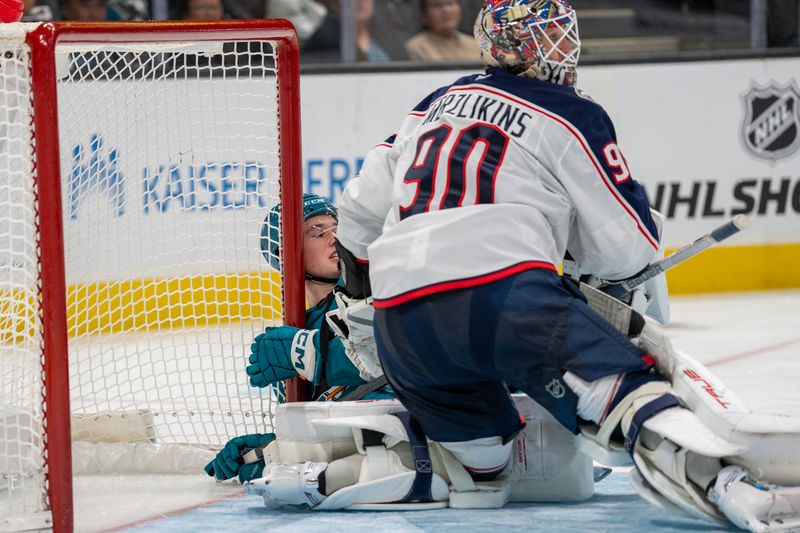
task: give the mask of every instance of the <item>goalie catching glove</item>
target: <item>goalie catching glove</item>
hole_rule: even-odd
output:
[[[207,464],[204,469],[208,475],[220,481],[230,479],[237,476],[241,483],[254,479],[260,478],[265,466],[265,462],[262,456],[257,462],[245,463],[244,456],[249,450],[263,448],[275,440],[275,433],[266,434],[250,434],[236,437],[228,441],[212,461]]]
[[[322,366],[320,361],[321,353],[319,342],[319,332],[315,330],[310,330],[287,326],[267,327],[264,333],[256,336],[251,346],[251,353],[249,357],[249,364],[246,370],[249,377],[250,384],[255,387],[265,387],[283,380],[300,376],[314,383],[318,383]]]
[[[360,378],[367,382],[383,376],[383,371],[378,357],[373,328],[374,309],[371,302],[371,298],[359,299],[349,297],[338,287],[333,290],[337,306],[334,310],[327,313],[326,318],[328,325],[335,335],[341,339],[346,356],[358,371]]]

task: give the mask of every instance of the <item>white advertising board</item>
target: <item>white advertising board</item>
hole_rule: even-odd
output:
[[[235,85],[224,79],[154,81],[106,81],[101,90],[92,90],[91,83],[72,82],[61,85],[59,92],[62,188],[68,283],[75,283],[117,279],[233,273],[267,267],[258,250],[261,222],[278,197],[278,158],[275,87],[263,80],[238,80]],[[89,256],[99,268],[74,267],[86,264]]]
[[[94,229],[90,238],[69,251],[80,256],[90,251],[122,277],[154,277],[166,267],[173,276],[227,272],[231,267],[217,261],[225,247],[252,250],[251,263],[259,264],[258,233],[261,220],[277,197],[277,190],[265,190],[277,170],[274,89],[262,81],[243,80],[235,86],[218,87],[218,80],[207,80],[182,89],[178,80],[163,88],[151,84],[130,92],[123,81],[102,92],[95,92],[87,106],[85,88],[78,82],[63,86],[59,94],[63,143],[62,165],[66,239],[72,239],[78,220]],[[615,124],[619,142],[634,175],[646,188],[652,205],[668,217],[664,246],[671,249],[686,244],[741,212],[751,217],[754,226],[725,245],[792,246],[787,261],[800,253],[800,57],[651,64],[590,66],[579,68],[579,87],[605,107]],[[434,71],[426,72],[306,74],[301,79],[304,190],[338,199],[348,180],[357,173],[368,150],[392,134],[410,109],[430,92],[469,72]],[[146,235],[157,235],[160,243],[121,243],[115,236],[133,226],[147,227]],[[70,283],[95,281],[98,277],[79,270],[68,273]],[[118,113],[107,112],[122,92],[127,95]],[[76,187],[87,192],[76,205],[69,190]],[[233,238],[224,227],[244,227]],[[759,262],[764,258],[751,255],[741,261]],[[145,149],[141,139],[158,138]],[[130,248],[104,252],[103,246]],[[202,241],[192,232],[202,227]],[[181,261],[190,253],[194,261]],[[112,166],[120,172],[107,174]]]

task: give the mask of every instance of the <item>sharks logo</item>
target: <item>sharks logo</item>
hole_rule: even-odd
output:
[[[123,173],[118,169],[118,152],[115,148],[106,152],[104,140],[97,134],[92,134],[88,146],[80,144],[74,146],[72,150],[72,167],[68,178],[69,210],[70,218],[74,220],[78,218],[78,213],[81,203],[92,193],[104,195],[110,203],[117,218],[125,214],[125,186]]]
[[[789,84],[782,86],[773,81],[764,87],[753,82],[747,92],[743,95],[744,115],[740,130],[744,145],[754,157],[772,162],[793,155],[800,147],[800,92],[793,79]]]

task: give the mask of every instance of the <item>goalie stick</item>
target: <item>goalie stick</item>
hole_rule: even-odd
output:
[[[357,388],[340,398],[338,401],[352,401],[361,400],[369,394],[385,387],[388,383],[386,377],[382,375],[357,387]]]
[[[640,273],[630,278],[618,281],[597,280],[589,284],[616,298],[622,300],[637,287],[660,274],[682,263],[703,251],[749,227],[751,222],[745,215],[739,214],[731,220],[707,234],[700,237],[690,244],[683,247],[671,254],[650,265]]]

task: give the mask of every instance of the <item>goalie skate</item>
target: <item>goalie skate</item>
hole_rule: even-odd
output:
[[[780,487],[759,481],[753,477],[744,469],[738,466],[727,466],[719,472],[714,486],[709,492],[709,497],[732,523],[742,528],[757,532],[777,532],[800,531],[800,487]]]
[[[262,496],[266,508],[277,508],[285,506],[300,506],[313,508],[325,499],[325,495],[319,491],[325,487],[319,480],[320,475],[329,465],[325,463],[306,462],[301,464],[286,464],[268,465],[264,477],[245,483],[245,489],[247,493]]]

